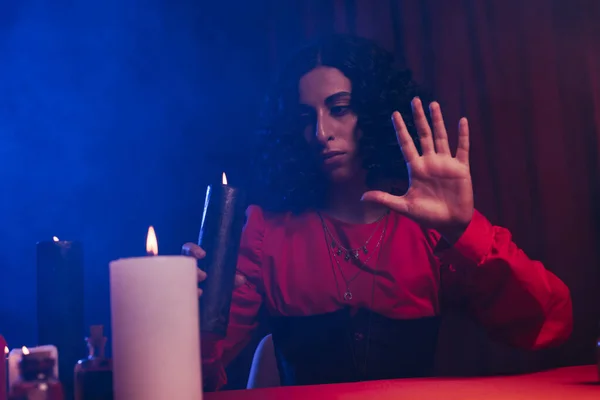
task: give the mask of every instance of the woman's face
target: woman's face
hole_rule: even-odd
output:
[[[305,74],[299,81],[299,96],[300,112],[304,126],[304,137],[314,150],[324,172],[332,183],[341,183],[349,180],[356,176],[361,167],[358,152],[358,143],[361,133],[357,126],[357,117],[350,107],[352,87],[349,79],[338,69],[330,67],[319,66]]]

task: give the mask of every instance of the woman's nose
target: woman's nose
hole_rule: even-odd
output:
[[[315,137],[319,142],[323,144],[334,139],[331,128],[327,120],[327,116],[319,115],[316,122],[315,129]]]

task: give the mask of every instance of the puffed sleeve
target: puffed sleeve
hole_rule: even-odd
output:
[[[569,289],[558,277],[546,269],[542,263],[531,259],[513,242],[511,233],[507,229],[492,225],[483,215],[476,211],[471,222],[464,233],[454,245],[450,246],[435,231],[432,238],[437,241],[436,252],[441,264],[441,277],[442,299],[463,305],[471,316],[484,326],[491,336],[511,345],[532,349],[547,347],[560,344],[568,338],[572,330],[573,319],[571,298]]]

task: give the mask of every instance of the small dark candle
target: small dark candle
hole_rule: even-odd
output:
[[[239,248],[242,230],[245,218],[245,197],[242,191],[227,184],[226,177],[223,173],[222,185],[210,185],[207,189],[202,221],[198,243],[206,252],[206,257],[200,264],[207,274],[207,279],[201,286],[203,292],[200,302],[200,327],[202,332],[209,332],[221,336],[225,336],[227,329]]]
[[[87,354],[86,348],[81,339],[85,335],[84,316],[84,273],[83,250],[80,242],[62,241],[55,237],[53,241],[45,241],[37,243],[37,302],[38,344],[43,345],[53,345],[57,347],[59,356],[58,361],[59,376],[63,385],[66,398],[73,399],[73,369],[78,360]]]

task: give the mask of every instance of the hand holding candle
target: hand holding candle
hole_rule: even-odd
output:
[[[225,336],[229,318],[229,311],[236,272],[237,259],[243,225],[245,217],[245,197],[242,191],[229,185],[225,174],[223,172],[221,185],[210,185],[207,189],[201,226],[198,243],[201,248],[192,248],[197,252],[204,249],[206,254],[201,263],[204,270],[209,277],[202,285],[203,294],[200,303],[200,326],[202,331]]]
[[[206,257],[206,253],[201,247],[194,243],[189,242],[182,245],[182,254],[188,256],[192,257],[198,260],[202,260]],[[240,287],[246,283],[246,278],[242,275],[236,272],[234,282],[234,288]],[[197,280],[200,285],[203,282],[207,279],[207,273],[201,269],[198,269],[197,274]],[[202,295],[203,291],[202,289],[198,288],[198,294],[199,298]]]

